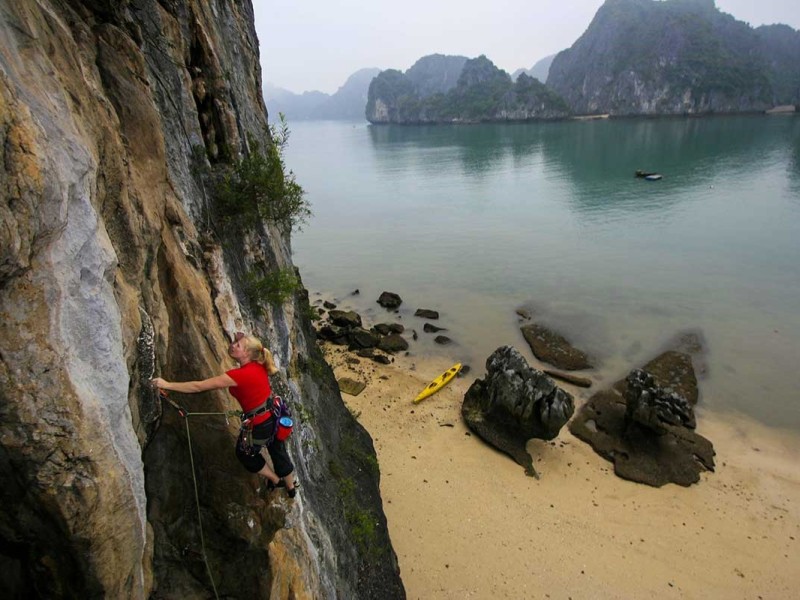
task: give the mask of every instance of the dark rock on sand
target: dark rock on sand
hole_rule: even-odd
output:
[[[319,329],[318,334],[319,337],[324,340],[329,341],[335,344],[344,345],[348,344],[347,335],[347,329],[336,325],[326,324]]]
[[[626,379],[627,388],[625,396],[626,402],[626,418],[652,430],[656,435],[663,435],[667,433],[666,425],[681,426],[695,430],[696,424],[693,408],[689,401],[669,388],[658,386],[653,375],[641,369],[634,369]]]
[[[462,407],[462,415],[469,428],[488,443],[509,455],[525,469],[526,474],[537,477],[532,460],[526,449],[527,441],[532,438],[549,440],[555,438],[574,412],[573,396],[559,388],[542,372],[530,367],[524,357],[513,347],[505,346],[497,349],[486,361],[487,374],[485,380],[477,379],[466,393]]]
[[[434,320],[439,319],[439,314],[437,311],[426,309],[416,309],[415,316],[423,318],[432,319]]]
[[[425,323],[423,326],[423,331],[429,333],[433,333],[441,331],[446,331],[446,328],[443,328],[435,326],[429,323]]]
[[[389,324],[387,323],[382,323],[375,325],[372,329],[381,335],[388,335],[392,333],[403,333],[405,328],[402,324],[396,323]]]
[[[551,377],[570,383],[579,387],[586,388],[591,387],[592,383],[591,379],[571,374],[548,369],[543,369],[543,372]]]
[[[658,487],[671,483],[687,486],[699,481],[701,472],[714,469],[714,450],[711,442],[693,431],[694,421],[691,406],[698,393],[691,356],[681,352],[667,351],[648,363],[642,370],[634,370],[626,380],[617,381],[611,388],[594,394],[581,409],[569,425],[570,431],[578,438],[590,444],[597,453],[614,463],[615,473],[622,478]]]
[[[331,310],[329,313],[329,321],[335,325],[346,328],[362,327],[362,321],[360,315],[353,311]]]
[[[452,339],[448,337],[443,335],[439,335],[434,338],[434,342],[441,345],[447,345],[452,343]]]
[[[666,351],[646,364],[643,368],[655,378],[655,384],[664,388],[669,388],[687,400],[693,405],[697,404],[699,393],[697,379],[693,366],[692,357],[686,353],[674,351]]]
[[[382,364],[387,365],[391,363],[391,358],[386,355],[382,354],[378,354],[373,357],[374,362]]]
[[[407,350],[409,346],[407,341],[403,337],[398,334],[391,334],[380,339],[378,346],[379,349],[389,353]]]
[[[337,383],[341,392],[354,396],[358,395],[366,388],[366,384],[349,378],[340,378]]]
[[[323,306],[327,309],[329,310],[336,309],[337,305],[327,300],[323,302]]]
[[[348,340],[353,349],[359,349],[372,348],[377,346],[380,338],[376,334],[361,328],[356,328],[348,331]]]
[[[592,366],[586,353],[574,347],[561,335],[537,323],[531,323],[521,327],[521,331],[536,358],[553,365],[560,369],[571,371],[592,368]]]
[[[396,309],[402,304],[402,300],[399,295],[391,292],[383,291],[377,301],[383,308],[392,309]]]
[[[363,358],[373,358],[374,356],[374,348],[364,348],[356,351],[357,356],[359,356]]]

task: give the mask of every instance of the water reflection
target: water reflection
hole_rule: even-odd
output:
[[[782,119],[759,116],[732,116],[711,118],[642,119],[544,123],[419,126],[372,126],[368,129],[378,169],[403,170],[421,161],[442,176],[457,168],[456,177],[483,178],[514,170],[539,169],[537,176],[568,187],[567,201],[576,212],[606,212],[611,208],[640,211],[649,207],[660,207],[681,201],[681,193],[689,189],[709,185],[720,174],[746,175],[759,167],[772,152],[791,151],[795,172],[800,171],[800,147],[798,143],[798,119],[791,117]],[[633,179],[636,169],[661,172],[665,180],[655,184]],[[776,140],[787,147],[776,148]]]

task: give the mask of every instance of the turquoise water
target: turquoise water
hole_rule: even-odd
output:
[[[440,310],[440,323],[455,341],[446,351],[481,372],[486,358],[498,345],[512,344],[532,358],[519,330],[515,309],[523,305],[597,358],[599,379],[611,382],[656,354],[671,337],[686,329],[701,330],[708,345],[707,374],[700,387],[705,407],[743,412],[770,424],[800,429],[800,395],[797,382],[800,348],[800,117],[747,116],[694,119],[634,120],[462,126],[374,127],[362,123],[294,122],[286,158],[313,205],[314,217],[293,240],[294,259],[309,290],[330,293],[375,321],[391,320],[375,302],[382,290],[396,291],[404,298],[399,320],[420,334],[411,352],[422,357],[437,350],[413,312],[420,307]],[[650,183],[632,176],[636,168],[662,172],[664,180]]]

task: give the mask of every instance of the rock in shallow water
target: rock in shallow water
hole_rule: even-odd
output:
[[[509,455],[525,468],[526,474],[538,477],[534,469],[531,457],[526,450],[527,441],[532,438],[549,440],[555,438],[574,412],[573,396],[554,385],[553,381],[541,372],[530,367],[524,357],[513,347],[505,346],[497,349],[487,360],[487,377],[483,380],[477,379],[466,393],[462,407],[462,415],[470,429],[487,442]]]
[[[377,301],[382,307],[389,309],[396,309],[403,303],[401,298],[398,294],[391,292],[386,291],[382,292]]]
[[[586,353],[574,347],[561,335],[537,323],[532,323],[521,327],[521,332],[537,359],[568,371],[592,368],[589,358]]]

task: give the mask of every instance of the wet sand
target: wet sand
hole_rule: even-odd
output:
[[[745,417],[698,412],[698,432],[714,442],[717,468],[688,489],[673,484],[657,489],[619,479],[613,472],[613,466],[564,429],[554,442],[531,441],[529,445],[540,480],[525,476],[522,467],[469,433],[459,414],[463,396],[474,379],[484,375],[481,364],[417,406],[411,400],[429,381],[456,362],[445,354],[432,358],[398,356],[392,365],[384,366],[365,359],[350,365],[342,348],[325,344],[323,349],[338,378],[346,376],[366,382],[368,387],[357,397],[342,394],[345,402],[374,440],[380,467],[383,505],[409,599],[454,598],[794,598],[800,585],[800,435],[765,427]],[[588,392],[560,384],[578,398]]]

